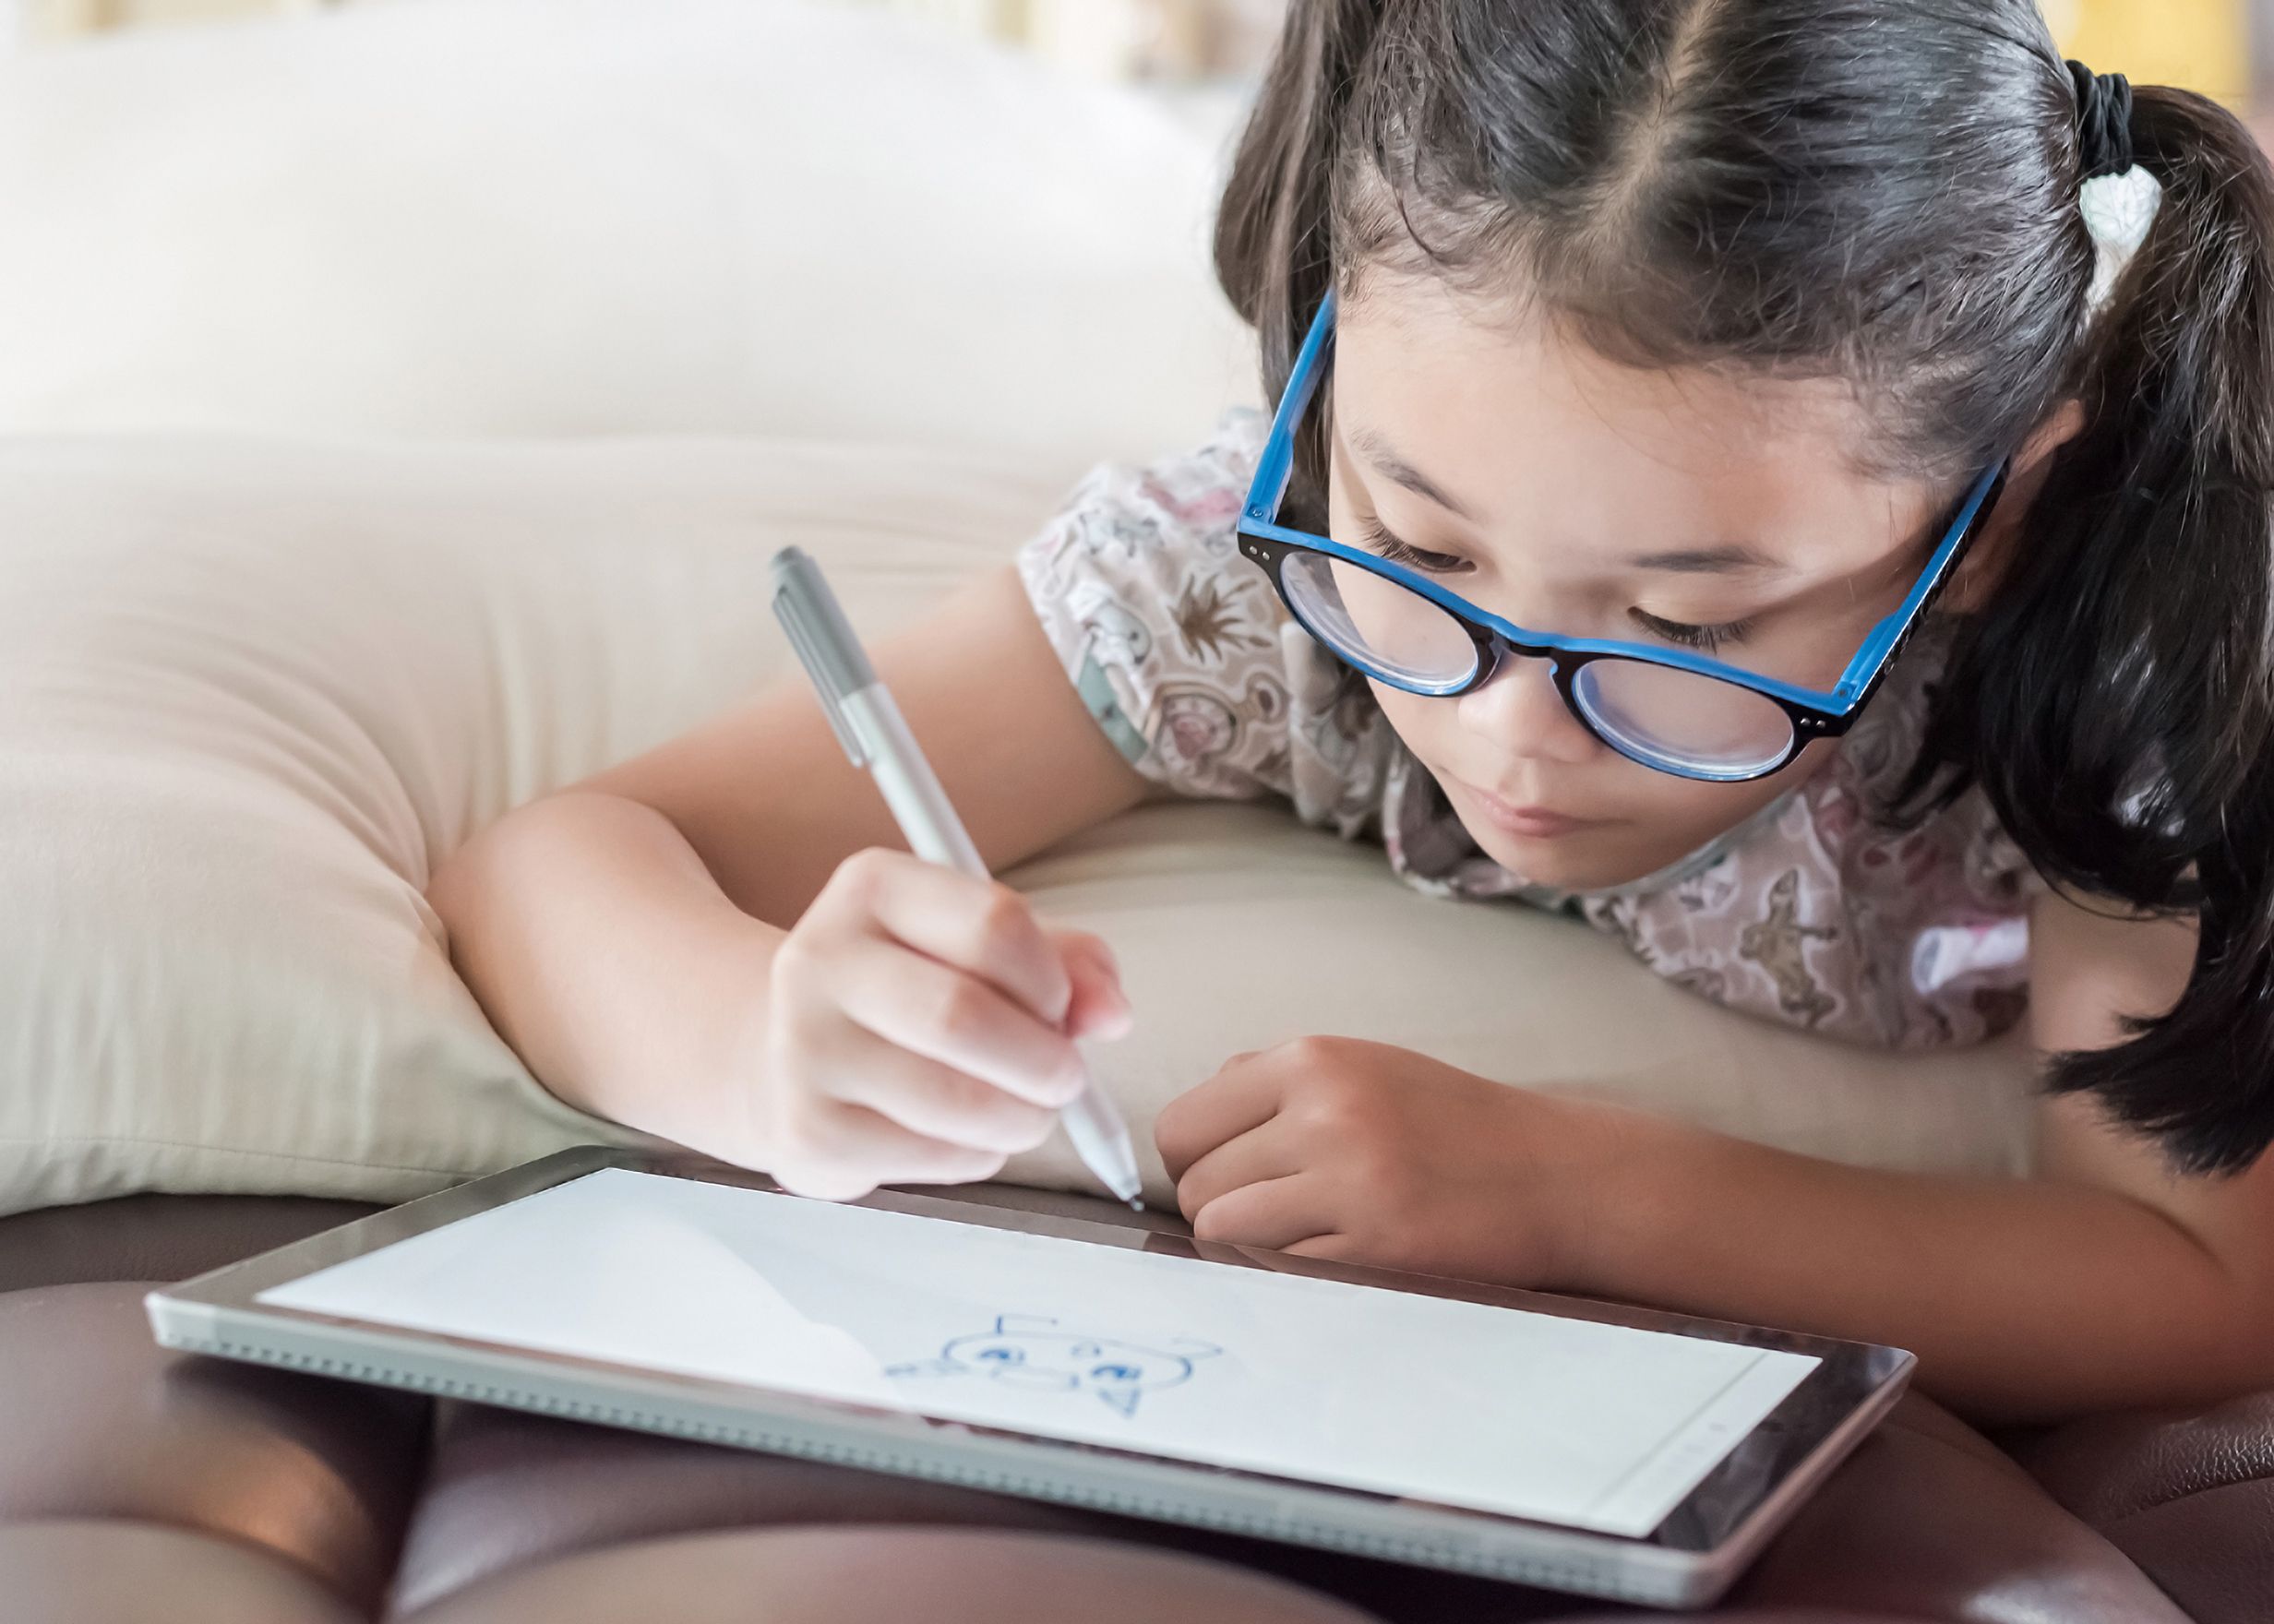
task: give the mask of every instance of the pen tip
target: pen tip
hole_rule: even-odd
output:
[[[1131,1211],[1142,1213],[1144,1210],[1143,1202],[1139,1198],[1133,1196],[1127,1199],[1127,1203]]]

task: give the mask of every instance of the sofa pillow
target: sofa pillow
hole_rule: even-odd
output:
[[[1208,262],[1217,146],[1136,92],[1058,75],[1020,55],[873,10],[765,0],[370,0],[318,15],[229,27],[157,30],[0,62],[0,431],[151,429],[471,436],[709,433],[874,437],[1023,452],[1037,472],[1064,482],[1099,455],[1149,456],[1185,444],[1254,385],[1248,341],[1215,288]]]
[[[814,442],[657,441],[540,447],[86,438],[0,441],[0,1212],[148,1189],[306,1193],[395,1200],[572,1143],[633,1137],[563,1106],[532,1081],[454,974],[422,888],[436,861],[508,807],[645,748],[793,668],[766,603],[767,558],[793,540],[820,556],[864,631],[877,633],[1010,555],[1059,493],[988,458]],[[1436,902],[1396,883],[1377,850],[1343,844],[1264,805],[1154,806],[1089,832],[1013,875],[1051,914],[1105,933],[1119,952],[1142,1020],[1136,1034],[1097,1051],[1098,1074],[1133,1118],[1155,1196],[1167,1191],[1149,1143],[1152,1115],[1233,1052],[1317,1031],[1393,1041],[1500,1079],[1625,1098],[1773,1143],[1890,1166],[2015,1170],[2029,1158],[2027,1064],[2010,1047],[1913,1059],[1837,1048],[1729,1013],[1665,984],[1593,932],[1516,906]],[[1021,1162],[1014,1176],[1074,1188],[1086,1182],[1061,1142]]]

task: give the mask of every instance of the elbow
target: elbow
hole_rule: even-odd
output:
[[[2199,1318],[2196,1331],[2173,1353],[2173,1391],[2165,1402],[2184,1406],[2220,1404],[2260,1392],[2274,1392],[2274,1284],[2257,1279],[2261,1270],[2213,1253],[2216,1300]]]
[[[2243,1318],[2238,1379],[2233,1396],[2262,1392],[2274,1393],[2274,1290],[2261,1291]]]
[[[441,927],[446,944],[457,938],[478,914],[485,897],[494,890],[497,878],[534,812],[546,803],[541,800],[513,811],[476,831],[437,861],[432,861],[420,890]]]
[[[481,871],[485,866],[484,837],[464,842],[430,869],[420,890],[439,928],[440,943],[448,949],[465,931],[480,890]]]

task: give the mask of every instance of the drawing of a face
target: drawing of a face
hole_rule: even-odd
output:
[[[1167,1338],[1162,1346],[1061,1331],[1052,1319],[1002,1314],[992,1331],[956,1338],[946,1344],[938,1359],[889,1367],[887,1374],[899,1377],[976,1375],[1026,1388],[1071,1392],[1088,1390],[1122,1415],[1133,1415],[1142,1393],[1180,1384],[1192,1375],[1196,1361],[1221,1354],[1216,1345],[1189,1338]]]

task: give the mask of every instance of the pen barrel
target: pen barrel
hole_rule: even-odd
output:
[[[1119,1198],[1132,1202],[1140,1199],[1141,1178],[1131,1139],[1120,1115],[1092,1078],[1077,1098],[1060,1112],[1060,1120],[1070,1141],[1083,1163]]]
[[[916,855],[983,880],[991,877],[888,689],[879,682],[850,694],[841,702],[844,718],[861,738],[873,778]]]

